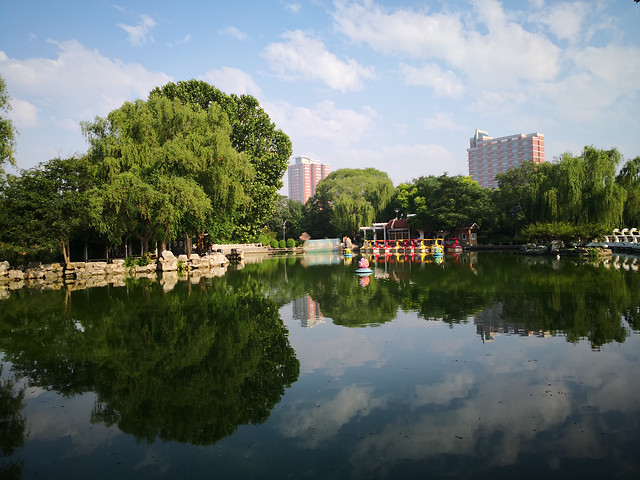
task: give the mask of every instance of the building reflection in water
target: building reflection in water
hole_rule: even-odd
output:
[[[474,322],[478,334],[484,343],[495,341],[495,337],[501,334],[512,335],[543,337],[547,337],[551,336],[551,331],[532,331],[527,329],[524,323],[506,322],[502,320],[502,303],[496,303],[491,308],[486,309],[474,316]]]
[[[292,306],[294,319],[300,321],[301,326],[307,328],[311,328],[321,323],[324,323],[324,318],[320,310],[319,303],[313,300],[309,294],[307,294],[303,297],[299,298],[294,301]]]

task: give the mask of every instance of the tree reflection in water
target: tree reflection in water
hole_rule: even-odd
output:
[[[23,446],[27,438],[26,423],[26,418],[20,413],[24,406],[24,399],[25,391],[24,387],[17,388],[15,378],[4,377],[4,365],[0,364],[0,478],[5,479],[17,479],[21,477],[24,461],[18,461],[4,460],[12,455]]]
[[[374,273],[367,288],[362,288],[351,266],[337,269],[332,265],[317,265],[301,269],[289,269],[286,282],[282,281],[287,259],[273,259],[247,266],[241,271],[232,273],[233,282],[241,282],[249,276],[259,278],[264,290],[281,305],[308,294],[318,303],[323,314],[338,325],[354,327],[382,324],[394,319],[399,309],[405,312],[417,312],[422,318],[455,324],[468,322],[496,305],[500,305],[500,321],[514,323],[529,331],[546,331],[565,335],[571,343],[586,338],[595,349],[607,343],[624,341],[630,330],[640,329],[638,317],[640,282],[640,273],[612,267],[613,261],[588,262],[569,258],[558,262],[555,258],[485,253],[481,262],[477,262],[477,253],[466,253],[448,258],[442,264],[403,256],[370,258]]]
[[[179,284],[175,291],[167,293],[156,283],[130,281],[126,288],[102,288],[73,293],[65,304],[65,292],[22,292],[3,303],[2,347],[15,369],[30,378],[33,384],[67,395],[93,391],[98,395],[91,421],[117,425],[122,430],[148,443],[157,438],[202,445],[211,444],[235,431],[239,425],[263,423],[287,389],[299,376],[299,363],[290,344],[276,304],[260,292],[255,281],[248,280],[242,287],[230,288],[222,278],[187,292],[188,283]],[[24,302],[30,295],[37,296],[37,301]]]
[[[53,402],[60,402],[60,396],[96,395],[90,419],[95,424],[118,427],[98,451],[68,453],[66,422],[52,438],[33,428],[25,444],[24,390],[14,388],[18,380],[3,384],[10,399],[9,416],[23,427],[8,455],[19,456],[17,449],[29,450],[28,465],[41,474],[48,464],[37,454],[56,448],[66,456],[59,472],[68,472],[72,464],[91,465],[118,441],[117,452],[132,451],[131,436],[142,443],[130,456],[130,475],[138,475],[141,458],[158,453],[157,439],[177,443],[162,448],[173,476],[180,476],[183,452],[199,462],[192,476],[201,476],[214,463],[230,475],[245,472],[244,479],[262,468],[271,468],[271,478],[282,478],[281,462],[299,477],[316,468],[318,478],[358,472],[428,472],[472,472],[482,460],[497,459],[512,467],[537,464],[539,456],[549,455],[549,438],[572,460],[581,456],[568,451],[579,428],[591,433],[589,446],[631,451],[626,440],[638,438],[626,425],[637,423],[637,404],[628,392],[635,379],[632,330],[638,331],[640,274],[633,270],[585,262],[485,253],[446,258],[443,263],[397,258],[372,258],[370,282],[364,289],[354,271],[357,261],[274,258],[227,271],[225,277],[177,282],[172,292],[149,280],[129,281],[126,286],[69,291],[18,290],[0,302],[0,348],[16,375],[49,392]],[[292,329],[291,343],[279,310],[300,298],[310,299],[326,321],[316,329]],[[543,333],[560,338],[474,344],[471,321],[483,338],[494,329]],[[32,398],[27,408],[40,408],[42,417],[51,418],[50,406]],[[254,443],[249,472],[240,444]],[[599,466],[609,469],[617,457],[607,452]],[[611,375],[615,355],[626,356],[615,376]],[[484,472],[509,474],[512,470],[495,465]],[[627,341],[612,357],[609,343]],[[604,414],[613,427],[602,437]],[[263,424],[260,429],[238,429],[239,425]],[[214,449],[189,449],[189,445],[215,445]],[[297,355],[304,363],[304,376],[297,382],[301,368]],[[148,467],[148,479],[162,471]],[[566,339],[581,345],[564,348]],[[322,470],[334,460],[335,470]]]

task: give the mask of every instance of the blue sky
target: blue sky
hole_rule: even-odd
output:
[[[102,0],[1,2],[0,71],[12,100],[11,116],[18,131],[17,167],[28,168],[54,157],[86,152],[87,146],[78,123],[105,115],[129,99],[146,98],[150,90],[171,81],[202,79],[229,93],[255,95],[276,125],[291,137],[294,156],[307,156],[330,164],[332,169],[373,167],[387,172],[395,184],[425,175],[468,174],[466,149],[475,129],[486,130],[492,136],[539,132],[545,135],[547,161],[566,152],[579,154],[585,145],[606,148],[617,147],[627,160],[640,155],[640,6],[631,0],[556,1],[546,0],[393,1],[373,0],[336,0],[132,1],[116,3]]]

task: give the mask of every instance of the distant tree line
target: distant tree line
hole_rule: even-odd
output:
[[[122,255],[122,246],[134,241],[143,256],[153,244],[163,250],[168,242],[184,241],[185,250],[205,248],[206,243],[259,241],[274,246],[291,246],[305,232],[313,238],[357,237],[360,227],[402,216],[408,218],[411,228],[432,235],[452,233],[457,228],[477,224],[481,241],[499,243],[525,242],[534,239],[587,240],[618,227],[640,227],[640,156],[624,163],[619,151],[586,147],[579,156],[565,154],[552,162],[535,165],[530,161],[497,176],[498,189],[486,189],[466,176],[423,176],[394,187],[387,174],[373,168],[336,170],[318,184],[315,195],[304,205],[278,194],[292,149],[288,136],[276,127],[252,95],[228,95],[203,81],[176,82],[154,89],[146,100],[127,102],[103,118],[81,124],[90,147],[85,155],[52,159],[16,175],[4,173],[2,165],[14,165],[15,129],[3,113],[10,107],[5,86],[0,77],[0,259],[16,264],[32,261],[71,260],[71,245],[102,245],[103,255]]]
[[[393,188],[386,174],[373,169],[335,171],[318,185],[316,194],[304,207],[304,227],[316,237],[354,235],[360,226],[370,225],[373,221],[385,222],[399,215],[409,218],[410,226],[432,235],[453,233],[456,228],[478,224],[481,241],[505,243],[558,239],[569,241],[585,241],[609,232],[614,228],[633,227],[640,228],[640,156],[628,161],[617,171],[623,160],[617,149],[605,150],[586,146],[580,156],[565,154],[552,162],[537,164],[530,161],[497,176],[498,188],[494,190],[483,188],[468,176],[423,176]]]

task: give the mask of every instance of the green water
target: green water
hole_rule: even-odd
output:
[[[357,256],[351,263],[336,255],[277,258],[250,264],[215,278],[183,278],[171,287],[151,279],[129,279],[125,284],[75,290],[64,286],[56,290],[24,289],[6,292],[0,303],[0,357],[3,361],[0,388],[0,478],[538,478],[542,475],[554,478],[638,478],[640,433],[640,274],[633,256],[592,263],[495,253],[464,254],[440,263],[403,258],[371,259],[372,276],[356,277]]]

